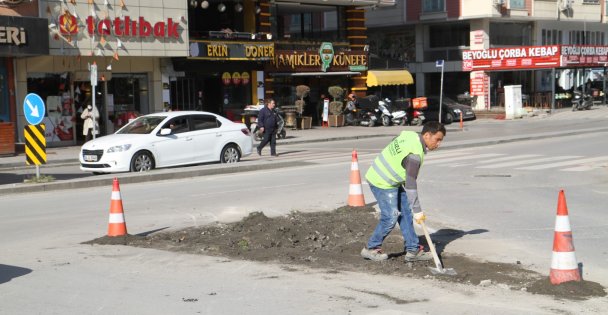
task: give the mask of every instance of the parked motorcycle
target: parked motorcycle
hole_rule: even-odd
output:
[[[365,126],[372,127],[382,122],[381,121],[382,113],[378,107],[379,102],[379,98],[375,95],[371,95],[358,99],[358,106],[357,113],[356,117],[360,126]]]
[[[286,137],[285,120],[283,116],[283,115],[284,114],[276,109],[273,111],[275,111],[277,118],[277,130],[276,128],[277,139],[285,139]],[[263,134],[259,129],[258,123],[257,118],[250,124],[250,129],[255,138],[255,140],[260,141],[263,139]]]
[[[423,113],[420,111],[415,109],[411,111],[411,117],[409,121],[409,124],[415,126],[419,126],[423,124],[425,119],[425,117]]]
[[[583,95],[581,91],[577,90],[574,90],[574,93],[572,101],[572,111],[583,110],[587,110],[591,108],[593,104],[593,98],[591,95],[587,94]]]
[[[406,124],[407,120],[407,116],[405,110],[397,110],[392,106],[392,102],[387,98],[378,102],[378,107],[381,112],[381,121],[384,126],[389,126],[393,124],[402,126]]]

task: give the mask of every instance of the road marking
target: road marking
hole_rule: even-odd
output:
[[[435,160],[426,161],[422,164],[427,165],[431,165],[443,163],[450,163],[455,161],[468,160],[474,160],[486,158],[490,157],[501,156],[505,155],[506,154],[489,153],[487,154],[469,155],[451,158],[447,158]]]
[[[535,166],[531,166],[518,168],[515,169],[524,170],[541,170],[551,168],[567,166],[579,164],[582,164],[590,162],[603,161],[608,161],[608,156],[604,156],[600,157],[597,157],[567,161],[545,164]]]
[[[533,154],[525,154],[523,155],[509,156],[483,161],[477,162],[477,164],[484,164],[500,162],[523,159],[542,156],[543,155]]]
[[[542,163],[546,162],[564,160],[569,159],[580,158],[580,156],[557,156],[555,157],[548,157],[544,158],[532,159],[521,161],[517,161],[501,163],[483,166],[479,166],[475,168],[485,169],[510,167],[520,165],[529,164]]]

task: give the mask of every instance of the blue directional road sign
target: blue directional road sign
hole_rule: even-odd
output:
[[[37,125],[44,119],[46,108],[45,110],[45,105],[41,97],[34,93],[30,93],[25,96],[23,107],[25,117],[28,123],[32,125]]]
[[[444,60],[442,59],[440,60],[436,60],[436,67],[439,68],[444,66]]]

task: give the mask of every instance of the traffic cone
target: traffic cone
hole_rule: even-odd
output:
[[[112,237],[119,236],[123,236],[127,234],[126,224],[124,216],[123,208],[118,179],[114,178],[113,182],[113,186],[111,198],[110,211],[109,217],[108,236]]]
[[[364,196],[362,190],[361,178],[358,165],[358,161],[357,154],[356,150],[353,150],[352,155],[351,169],[349,190],[348,205],[355,207],[365,206]]]
[[[558,199],[557,214],[555,226],[553,249],[550,276],[551,283],[555,285],[565,282],[572,281],[581,281],[581,278],[575,254],[572,234],[569,221],[568,212],[564,191],[560,190]]]

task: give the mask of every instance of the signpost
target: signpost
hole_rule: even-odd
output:
[[[94,63],[90,66],[90,80],[92,88],[92,103],[93,113],[97,112],[96,111],[96,97],[97,75],[97,67],[96,62],[92,62]],[[97,130],[95,117],[96,116],[92,115],[93,125],[93,139],[97,138],[96,137]]]
[[[442,121],[442,104],[443,88],[444,68],[444,60],[442,59],[436,61],[436,67],[441,68],[441,72],[440,91],[439,110],[439,123],[443,122]]]
[[[40,96],[34,93],[26,94],[23,104],[23,109],[26,120],[30,125],[25,126],[24,133],[26,141],[25,151],[26,155],[26,165],[36,164],[36,178],[40,179],[40,173],[39,164],[46,164],[46,150],[45,125],[39,125],[44,118],[46,110],[44,102]]]

